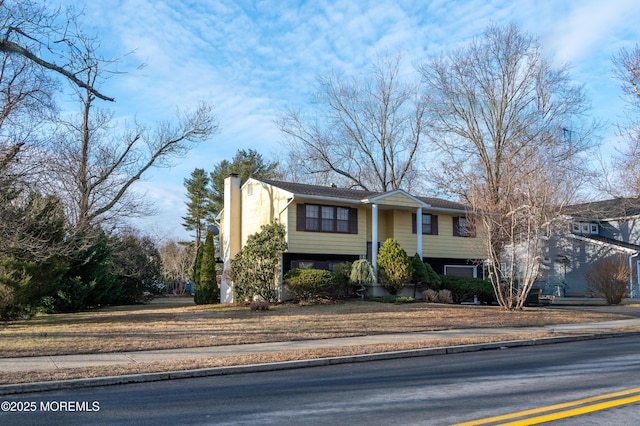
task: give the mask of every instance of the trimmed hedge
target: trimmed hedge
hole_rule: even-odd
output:
[[[333,298],[339,290],[339,285],[337,284],[335,275],[331,271],[316,269],[305,269],[297,268],[290,271],[285,275],[284,280],[285,289],[294,300],[300,302],[313,302],[327,298]]]
[[[494,291],[490,281],[482,279],[451,275],[441,275],[441,288],[451,291],[452,298],[454,303],[470,302],[474,301],[474,294],[480,303],[487,304],[491,304],[496,301]]]

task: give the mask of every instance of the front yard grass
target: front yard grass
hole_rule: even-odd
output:
[[[508,312],[494,306],[468,306],[419,303],[401,304],[374,303],[365,301],[347,301],[342,303],[305,306],[286,304],[272,306],[269,311],[251,311],[247,306],[231,305],[201,305],[175,306],[160,304],[137,306],[113,307],[71,314],[40,315],[32,319],[0,323],[0,357],[16,357],[111,352],[195,347],[356,336],[372,334],[501,327],[531,327],[565,323],[603,321],[626,318],[619,315],[541,308],[528,308],[522,311]]]
[[[343,337],[375,334],[462,329],[508,327],[535,327],[556,324],[603,321],[628,318],[622,315],[556,309],[530,308],[515,312],[507,312],[497,307],[429,304],[425,303],[393,304],[362,301],[348,301],[334,304],[304,306],[285,304],[272,306],[269,311],[252,311],[246,306],[232,305],[175,305],[160,303],[142,306],[113,307],[72,314],[40,315],[32,319],[0,323],[0,357],[19,357],[163,349]],[[472,336],[376,345],[363,345],[329,349],[301,350],[199,359],[183,359],[162,362],[12,373],[0,373],[0,384],[6,384],[168,371],[318,358],[456,345],[549,337],[550,331],[521,331],[486,336]]]

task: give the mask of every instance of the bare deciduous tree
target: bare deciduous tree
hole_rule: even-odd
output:
[[[614,75],[620,82],[622,90],[628,103],[627,116],[627,122],[620,128],[620,133],[626,143],[613,159],[611,169],[614,175],[614,181],[606,188],[616,196],[640,196],[640,47],[636,45],[633,50],[621,49],[613,59]]]
[[[69,219],[77,230],[84,230],[101,225],[113,220],[142,215],[146,213],[144,201],[131,196],[131,186],[143,176],[150,168],[170,165],[172,160],[187,153],[192,145],[207,139],[217,131],[218,126],[212,106],[202,103],[192,112],[178,112],[177,120],[161,122],[151,129],[137,124],[120,135],[116,134],[112,122],[112,113],[95,105],[97,97],[90,89],[77,88],[76,93],[81,109],[79,114],[68,121],[59,121],[60,132],[53,145],[49,174],[51,187],[64,201],[68,211]],[[73,63],[82,64],[82,78],[86,86],[94,87],[99,83],[108,63],[95,59],[92,41],[83,37],[85,51],[73,56]]]
[[[592,127],[586,126],[586,103],[582,88],[573,84],[566,68],[554,69],[544,61],[535,38],[510,25],[506,27],[491,26],[465,48],[424,63],[421,70],[428,98],[429,136],[443,159],[433,177],[442,189],[456,194],[469,205],[482,236],[486,242],[488,270],[499,304],[508,309],[521,309],[537,275],[542,245],[541,237],[553,223],[559,208],[566,204],[579,184],[581,172],[577,159],[589,146]]]
[[[422,143],[425,105],[417,84],[411,84],[403,81],[400,71],[400,57],[382,57],[372,68],[371,73],[361,78],[346,79],[337,75],[319,77],[319,89],[315,96],[313,117],[307,117],[296,111],[286,111],[278,121],[278,127],[290,138],[290,150],[298,161],[293,168],[302,170],[303,174],[322,175],[324,179],[336,179],[346,186],[375,191],[386,191],[400,188],[409,189],[418,175],[417,165]]]
[[[587,282],[589,291],[596,297],[600,297],[604,296],[608,304],[612,305],[619,304],[625,296],[627,298],[630,273],[630,267],[626,260],[623,256],[613,256],[599,261],[589,270],[585,274],[585,278]]]
[[[51,9],[45,4],[28,0],[0,0],[0,52],[25,58],[31,63],[58,74],[101,99],[109,101],[115,100],[103,94],[78,76],[84,69],[71,67],[67,61],[70,53],[74,53],[82,45],[77,34],[69,31],[69,25],[75,22],[75,16],[70,8],[63,19],[60,9]],[[56,60],[62,61],[63,65],[57,64]]]
[[[161,246],[159,250],[162,262],[162,269],[166,284],[170,286],[170,290],[176,293],[184,294],[185,289],[182,285],[184,282],[189,281],[193,271],[194,255],[195,249],[194,244],[181,244],[174,241],[169,241]]]

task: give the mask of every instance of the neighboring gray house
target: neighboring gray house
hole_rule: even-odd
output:
[[[629,282],[629,297],[640,297],[640,197],[633,198],[620,198],[574,205],[566,208],[564,213],[568,221],[568,228],[565,233],[551,237],[546,251],[543,256],[540,274],[537,283],[542,289],[544,294],[571,297],[590,297],[584,275],[597,261],[614,255],[623,256],[629,263],[631,274]]]

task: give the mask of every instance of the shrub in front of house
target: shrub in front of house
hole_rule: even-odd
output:
[[[344,297],[348,295],[350,286],[350,276],[352,265],[350,262],[344,262],[334,266],[332,271],[334,276],[335,282],[335,297]]]
[[[231,262],[231,278],[234,282],[233,291],[235,300],[239,302],[248,302],[258,299],[271,302],[277,300],[277,284],[280,272],[280,263],[282,252],[286,250],[287,246],[285,237],[286,233],[283,225],[275,222],[262,226],[259,232],[249,236],[245,245]]]
[[[451,275],[440,275],[442,289],[450,290],[453,303],[474,302],[475,295],[480,303],[489,304],[493,303],[495,299],[494,291],[491,283],[487,280],[475,278]]]
[[[354,291],[357,296],[364,299],[366,292],[366,286],[375,283],[376,281],[375,273],[371,264],[367,259],[360,259],[353,262],[349,278],[350,282],[354,287]]]
[[[378,252],[377,263],[379,270],[379,276],[382,287],[388,292],[393,295],[397,294],[411,279],[412,273],[411,261],[405,251],[394,238],[389,238],[383,244]]]
[[[428,303],[439,303],[448,304],[453,303],[453,299],[451,291],[446,289],[438,290],[430,289],[426,289],[428,290],[423,291],[423,300]]]
[[[288,272],[284,278],[284,285],[287,292],[296,302],[316,302],[323,299],[335,298],[337,286],[335,276],[331,271],[316,269],[307,269],[297,268]]]
[[[596,264],[584,274],[590,294],[596,297],[604,297],[608,305],[615,305],[620,304],[627,295],[627,289],[629,281],[630,269],[626,260],[621,256],[614,256],[600,260]]]
[[[445,304],[449,304],[453,303],[453,299],[451,291],[446,289],[438,290],[436,302],[439,303]]]

